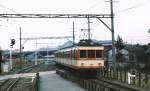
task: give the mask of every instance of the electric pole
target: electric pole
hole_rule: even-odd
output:
[[[74,21],[73,24],[73,47],[75,43],[75,36],[74,25]]]
[[[91,39],[90,34],[90,18],[88,16],[88,40],[90,40]]]
[[[21,26],[20,28],[20,69],[22,69],[22,48],[21,35]]]
[[[114,19],[113,6],[113,0],[110,0],[110,5],[111,19],[111,25],[112,39],[112,58],[114,71],[114,75],[116,72],[116,61],[115,48],[115,40],[114,36],[115,38],[114,33]]]
[[[37,52],[37,40],[36,38],[35,49],[35,65],[37,65],[37,61],[38,57]]]
[[[1,65],[2,62],[2,51],[0,47],[0,75],[2,72],[2,66],[1,68],[2,64]]]

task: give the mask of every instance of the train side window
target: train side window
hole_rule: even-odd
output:
[[[95,58],[95,50],[88,50],[88,58]]]
[[[96,58],[102,58],[102,50],[96,50]]]
[[[80,50],[80,58],[87,58],[86,54],[86,50]]]

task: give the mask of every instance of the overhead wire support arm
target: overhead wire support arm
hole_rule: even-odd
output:
[[[102,19],[98,18],[97,19],[102,23],[112,32],[112,30]]]
[[[111,18],[111,15],[109,14],[0,14],[0,18]]]
[[[25,38],[21,38],[21,40],[31,40],[44,39],[65,39],[72,38],[72,36],[63,36],[59,37],[37,37]]]

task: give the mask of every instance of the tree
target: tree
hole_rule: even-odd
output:
[[[122,39],[118,34],[117,40],[115,45],[117,50],[115,51],[117,51],[116,54],[116,61],[119,62],[123,62],[124,58],[123,54],[119,51],[125,47]]]
[[[124,48],[124,44],[122,38],[118,35],[116,44],[116,48],[118,51]]]

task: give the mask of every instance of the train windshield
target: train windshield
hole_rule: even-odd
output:
[[[102,58],[102,50],[96,50],[96,58]]]
[[[80,50],[80,58],[86,58],[87,57],[86,52],[86,50]]]
[[[80,50],[80,58],[102,58],[102,50]]]
[[[88,50],[88,58],[95,58],[95,50]]]

